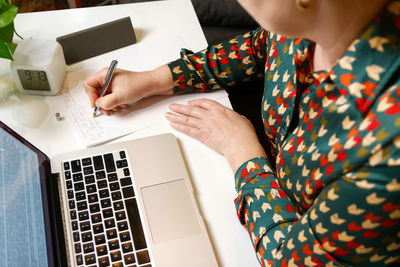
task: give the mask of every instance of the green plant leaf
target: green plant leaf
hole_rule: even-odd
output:
[[[0,0],[0,6],[2,6],[7,4],[5,0]]]
[[[0,28],[0,40],[4,41],[5,42],[12,42],[14,31],[14,24],[13,22],[8,25],[2,28]]]
[[[0,28],[2,28],[10,24],[14,19],[17,14],[18,10],[18,9],[16,6],[7,4],[8,5],[2,6],[1,5],[0,12]]]
[[[11,55],[13,55],[14,52],[17,46],[17,44],[10,42],[6,42],[6,44],[9,50]]]
[[[13,60],[13,58],[10,52],[8,47],[5,42],[1,41],[0,42],[0,58],[4,58],[8,59]]]

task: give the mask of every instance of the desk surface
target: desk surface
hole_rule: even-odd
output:
[[[172,132],[178,138],[192,181],[196,197],[208,231],[217,259],[221,266],[233,267],[238,266],[259,266],[247,234],[237,219],[233,201],[236,196],[233,174],[224,158],[215,152],[196,141],[175,131],[170,127],[168,122],[165,120],[160,123],[151,126],[120,139],[118,141],[138,138],[168,132]],[[195,51],[205,48],[207,44],[190,0],[170,0],[168,1],[152,2],[66,10],[20,14],[16,17],[15,26],[19,34],[27,38],[32,37],[46,39],[54,39],[59,36],[127,16],[131,17],[139,43],[159,43],[167,36],[174,36],[190,48]],[[51,157],[56,154],[82,148],[84,146],[73,133],[73,129],[69,120],[57,121],[54,115],[63,103],[59,96],[51,97],[33,96],[16,94],[7,101],[0,104],[0,119],[11,127]],[[75,71],[90,65],[98,66],[98,70],[106,66],[117,54],[124,53],[124,48],[79,63],[68,66],[68,72]],[[135,61],[127,58],[118,67],[129,69],[135,69]],[[2,60],[0,64],[0,73],[7,73],[8,61]],[[165,62],[160,62],[154,58],[149,58],[150,65],[145,67],[154,67]],[[41,112],[41,116],[31,119],[31,112]],[[227,97],[221,100],[224,105],[231,106]],[[169,51],[163,51],[167,56]]]

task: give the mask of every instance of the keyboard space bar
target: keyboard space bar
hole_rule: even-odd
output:
[[[137,205],[136,199],[132,198],[132,199],[125,200],[125,203],[128,215],[130,226],[131,229],[135,247],[136,251],[137,250],[143,249],[147,247],[144,234],[141,220]]]

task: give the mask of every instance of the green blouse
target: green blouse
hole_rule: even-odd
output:
[[[337,266],[348,265],[377,266],[392,263],[400,258],[400,47],[400,1],[391,0],[384,11],[376,18],[352,44],[331,70],[314,72],[312,64],[315,44],[306,39],[291,39],[259,29],[195,53],[183,49],[182,58],[169,64],[175,83],[174,93],[201,92],[234,86],[247,81],[264,80],[264,93],[261,110],[267,138],[277,163],[271,164],[266,157],[250,159],[237,170],[235,177],[238,195],[235,201],[238,218],[248,231],[261,266]]]

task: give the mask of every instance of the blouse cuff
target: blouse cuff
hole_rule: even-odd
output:
[[[245,162],[240,166],[236,172],[235,177],[235,181],[236,191],[239,192],[244,185],[249,182],[257,176],[260,176],[265,179],[268,177],[275,177],[269,162],[267,158],[263,157],[256,157]]]
[[[180,55],[181,53],[181,58],[178,59],[167,64],[172,74],[173,79],[174,83],[173,94],[181,94],[195,92],[204,92],[209,90],[208,86],[196,73],[195,67],[188,58],[193,55],[192,51],[186,49],[182,49]]]

